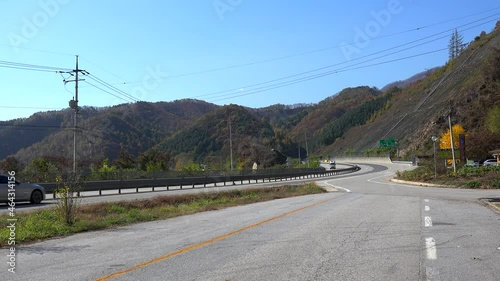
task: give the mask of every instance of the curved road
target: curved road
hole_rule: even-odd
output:
[[[283,199],[191,215],[167,220],[140,224],[103,231],[85,233],[24,246],[17,248],[16,274],[8,273],[5,262],[1,280],[500,280],[500,215],[476,202],[480,198],[500,197],[500,190],[485,191],[419,187],[396,184],[388,181],[396,170],[409,167],[393,164],[384,164],[387,168],[377,165],[364,165],[359,173],[320,181],[319,184],[337,188],[338,192]],[[0,256],[7,260],[8,249],[0,249]]]

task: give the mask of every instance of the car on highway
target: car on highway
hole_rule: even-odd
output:
[[[15,196],[10,195],[10,197],[14,197],[14,201],[18,202],[27,201],[31,202],[33,204],[40,204],[42,200],[44,200],[46,195],[45,190],[42,186],[32,183],[22,183],[16,180],[12,181],[13,177],[8,177],[10,175],[0,174],[0,203],[8,203],[9,201],[9,189],[12,190],[13,189]],[[9,183],[11,183],[13,188],[12,189],[9,188]]]
[[[488,159],[483,162],[483,166],[498,166],[498,163],[496,159]]]
[[[466,164],[465,165],[469,167],[476,167],[480,166],[479,161],[474,161],[468,160]]]
[[[327,161],[325,160],[324,162],[320,162],[320,167],[326,170],[331,170],[336,169],[336,162],[334,161]]]

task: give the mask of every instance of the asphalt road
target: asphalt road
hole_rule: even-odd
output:
[[[1,280],[403,280],[500,280],[500,214],[476,202],[480,198],[500,197],[500,191],[463,190],[407,186],[386,181],[396,169],[407,169],[407,166],[389,165],[389,170],[379,166],[364,166],[359,174],[325,180],[318,183],[340,190],[338,192],[283,199],[191,215],[162,221],[143,223],[111,230],[93,232],[16,247],[16,274],[7,272],[8,249],[0,249],[0,257],[5,259]]]
[[[178,186],[171,186],[168,191],[166,187],[156,187],[153,193],[150,188],[139,188],[140,192],[136,192],[135,189],[124,189],[120,195],[117,190],[111,190],[103,191],[103,195],[99,196],[97,191],[93,192],[85,192],[84,196],[79,198],[78,201],[81,204],[89,204],[105,202],[109,202],[126,201],[138,199],[146,199],[166,195],[178,195],[192,193],[199,193],[225,191],[229,190],[255,188],[262,187],[279,186],[289,184],[298,184],[312,181],[308,178],[306,179],[290,179],[281,181],[259,182],[258,183],[245,181],[242,183],[236,181],[234,186],[232,182],[226,182],[226,184],[219,183],[216,185],[207,185],[206,188],[197,186],[196,188],[186,187],[182,189]],[[28,202],[16,202],[16,211],[17,213],[52,207],[58,202],[53,199],[51,194],[47,194],[47,199],[40,204],[35,205]],[[5,203],[0,203],[0,214],[9,214],[8,205]],[[338,164],[338,168],[347,168],[352,166]],[[351,175],[337,175],[332,177],[339,178],[343,178]],[[357,174],[373,172],[371,168],[369,170],[358,172]],[[383,170],[388,168],[381,166],[377,166],[376,170]]]

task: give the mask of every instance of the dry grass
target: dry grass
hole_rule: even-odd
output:
[[[291,185],[260,189],[251,189],[209,193],[169,196],[161,196],[150,199],[102,203],[83,205],[79,207],[76,221],[71,225],[65,224],[58,216],[55,208],[17,215],[16,244],[24,243],[54,237],[64,236],[81,232],[110,228],[134,223],[165,219],[200,212],[215,210],[234,206],[266,201],[277,199],[326,192],[314,183],[305,185]],[[0,217],[0,247],[6,246],[10,232],[7,228],[9,218],[5,215]]]

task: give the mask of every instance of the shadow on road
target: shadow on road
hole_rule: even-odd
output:
[[[35,205],[28,202],[16,202],[15,207],[16,212],[18,210],[29,209],[33,210],[50,207],[51,206],[55,206],[56,202],[57,201],[45,201],[40,204]],[[8,210],[9,206],[7,203],[0,203],[0,215]]]

